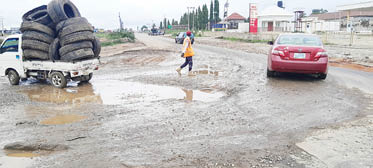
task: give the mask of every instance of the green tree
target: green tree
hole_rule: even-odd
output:
[[[171,25],[170,20],[169,19],[167,22],[167,27],[166,27],[167,29],[169,25]]]
[[[215,0],[214,7],[214,19],[216,23],[221,21],[220,16],[219,18],[220,12],[219,0]]]
[[[210,24],[210,28],[211,28],[214,21],[214,5],[212,0],[211,0],[210,9],[210,14],[209,18]]]
[[[160,23],[160,27],[158,28],[163,29],[163,26],[161,21]]]
[[[163,25],[164,27],[162,28],[166,29],[167,27],[167,19],[165,17],[163,21]]]

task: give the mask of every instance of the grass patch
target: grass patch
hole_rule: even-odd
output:
[[[221,39],[231,41],[238,42],[253,43],[267,43],[270,41],[268,40],[254,40],[246,39],[231,37],[217,37],[217,39]]]
[[[96,33],[96,36],[101,39],[101,44],[103,47],[107,46],[111,46],[119,44],[121,44],[129,42],[135,42],[135,36],[133,32],[123,31],[121,32],[103,33]]]

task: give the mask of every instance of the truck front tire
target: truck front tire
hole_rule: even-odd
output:
[[[20,78],[17,72],[13,70],[10,70],[7,75],[10,83],[12,85],[19,85],[20,79]]]
[[[65,88],[67,85],[67,81],[65,76],[60,72],[53,72],[50,77],[50,80],[53,85],[54,86],[58,88]]]

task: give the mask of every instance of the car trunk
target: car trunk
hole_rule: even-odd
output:
[[[317,53],[322,49],[319,47],[315,47],[297,46],[284,46],[279,48],[284,52],[285,58],[286,56],[289,60],[300,61],[312,61],[316,60],[316,57]]]

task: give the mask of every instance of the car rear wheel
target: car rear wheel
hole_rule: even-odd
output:
[[[318,77],[319,79],[324,80],[327,78],[327,74],[319,74]]]
[[[10,70],[7,75],[10,83],[12,85],[18,85],[20,80],[20,78],[17,72],[13,70]]]
[[[267,71],[267,76],[268,78],[275,77],[275,71],[270,71],[268,68]]]

